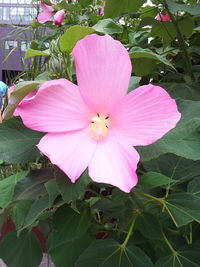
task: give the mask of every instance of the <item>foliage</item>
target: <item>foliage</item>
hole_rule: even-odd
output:
[[[57,267],[115,266],[126,267],[132,266],[143,267],[196,267],[200,265],[200,180],[200,52],[200,6],[197,0],[174,1],[170,0],[153,0],[152,6],[143,6],[145,0],[106,0],[104,16],[99,14],[104,1],[92,0],[80,0],[78,1],[61,1],[56,5],[56,9],[64,9],[66,14],[62,24],[59,28],[50,21],[43,25],[34,20],[32,25],[37,37],[26,52],[25,59],[32,58],[32,66],[28,76],[29,80],[19,83],[11,94],[8,105],[4,108],[4,120],[0,127],[0,169],[4,179],[0,180],[0,228],[4,238],[0,242],[0,256],[9,267],[38,266],[42,255],[42,250],[33,228],[37,227],[45,240],[46,250],[51,256]],[[140,163],[137,170],[139,178],[138,184],[129,195],[107,184],[98,184],[91,181],[86,170],[78,181],[73,185],[63,172],[51,164],[47,158],[39,153],[36,145],[44,134],[26,128],[18,117],[13,118],[12,114],[21,100],[45,81],[64,77],[75,83],[76,79],[72,50],[79,40],[94,32],[98,34],[110,34],[114,38],[122,42],[129,52],[133,67],[133,72],[129,87],[130,92],[140,85],[151,83],[161,86],[176,100],[181,114],[181,119],[177,126],[154,144],[143,147],[137,147],[141,157]],[[154,18],[158,12],[170,13],[170,21],[159,21]],[[7,218],[11,219],[15,226],[10,233],[5,233]],[[47,25],[48,29],[43,35],[43,30]]]

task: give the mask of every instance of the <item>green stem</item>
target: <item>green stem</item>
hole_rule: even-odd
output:
[[[130,227],[127,235],[124,241],[121,245],[121,247],[120,245],[121,249],[125,249],[126,246],[132,234],[135,223],[135,217],[134,217]]]
[[[177,253],[174,248],[173,248],[171,244],[163,232],[163,236],[165,241],[167,245],[171,251],[173,255],[176,255]]]
[[[163,1],[166,10],[168,13],[175,28],[178,38],[180,46],[181,49],[184,56],[187,69],[187,71],[190,76],[192,80],[196,80],[195,79],[192,69],[192,65],[189,54],[187,50],[187,47],[184,39],[181,32],[178,24],[173,14],[171,13],[165,0]]]

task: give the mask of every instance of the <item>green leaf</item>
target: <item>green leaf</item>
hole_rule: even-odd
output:
[[[89,210],[86,204],[78,207],[80,213],[78,213],[73,210],[68,206],[64,206],[57,211],[54,216],[53,221],[53,231],[50,235],[48,239],[48,250],[56,266],[62,267],[66,267],[66,261],[67,263],[67,267],[73,267],[78,257],[83,251],[86,247],[87,248],[91,241],[91,238],[87,232],[90,226],[90,217]]]
[[[164,202],[168,210],[168,212],[176,226],[179,227],[187,224],[193,221],[196,221],[200,223],[200,211],[199,198],[194,195],[195,194],[187,193],[178,193],[170,195]]]
[[[129,54],[132,60],[134,61],[134,59],[138,59],[142,60],[144,58],[153,59],[158,62],[161,63],[162,63],[171,67],[172,68],[174,68],[172,64],[165,58],[164,57],[152,52],[150,49],[145,49],[138,47],[134,47],[130,50]]]
[[[128,93],[132,91],[140,86],[140,83],[141,77],[133,76],[131,76],[129,84]]]
[[[33,232],[23,232],[18,238],[16,231],[13,231],[6,235],[4,239],[0,242],[0,256],[9,267],[38,267],[41,261],[42,257],[42,253],[39,242],[37,238]]]
[[[84,195],[87,184],[88,186],[89,181],[87,171],[85,171],[75,183],[71,183],[70,179],[64,173],[59,170],[59,171],[56,172],[56,182],[58,190],[61,193],[63,200],[67,202],[68,203],[72,201],[74,201],[81,198]]]
[[[12,202],[13,195],[15,186],[19,180],[20,181],[22,179],[27,175],[28,171],[23,171],[19,173],[17,173],[6,178],[0,181],[0,207],[2,208],[6,208],[9,203]]]
[[[9,102],[3,114],[4,119],[8,119],[12,117],[14,111],[21,100],[31,92],[39,87],[45,81],[41,81],[37,80],[38,81],[29,81],[21,82],[18,84],[16,86],[14,90],[11,94],[9,98]]]
[[[158,84],[158,85],[164,88],[170,94],[172,98],[180,98],[188,100],[199,101],[200,101],[200,96],[199,83],[191,82],[193,83],[174,83],[166,82],[168,83],[164,83]]]
[[[30,48],[29,47],[26,51],[24,58],[25,59],[32,57],[39,56],[50,56],[49,50],[42,51],[36,50]]]
[[[172,22],[168,21],[163,23],[163,22],[158,21],[154,20],[154,22],[150,21],[150,23],[152,23],[151,37],[160,37],[163,41],[164,48],[171,44],[171,42],[175,40],[178,37],[177,34],[176,30]],[[178,21],[178,26],[181,32],[181,34],[187,37],[191,36],[192,32],[193,32],[194,24],[193,18],[189,17],[186,17]]]
[[[32,204],[32,201],[30,200],[22,200],[24,201],[17,202],[13,207],[11,211],[11,216],[16,228],[16,230],[20,230],[23,227],[25,219],[29,211]]]
[[[191,193],[200,199],[200,180],[198,176],[197,178],[192,180],[192,181],[188,183],[187,190],[187,191]]]
[[[41,196],[45,195],[46,193],[45,183],[50,180],[54,178],[54,173],[53,169],[39,169],[41,170],[36,170],[32,171],[27,175],[26,179],[19,181],[15,187],[14,196],[14,200],[34,200]]]
[[[57,187],[55,179],[53,179],[49,180],[46,184],[45,182],[45,187],[49,195],[49,206],[50,208],[53,204],[57,196],[60,194],[58,190],[57,191]]]
[[[84,252],[78,259],[76,263],[75,267],[91,267],[95,266],[100,267],[109,267],[113,266],[124,267],[130,267],[134,266],[141,267],[152,267],[154,266],[149,257],[139,248],[135,246],[129,246],[122,249],[117,241],[110,239],[106,239],[104,240],[99,240],[94,241]]]
[[[194,15],[200,16],[200,5],[198,4],[194,4],[190,5],[186,4],[180,4],[170,0],[166,0],[167,5],[171,13],[174,14],[178,12],[176,11],[184,11],[190,14],[196,16]]]
[[[66,52],[71,53],[74,47],[78,41],[82,39],[86,36],[95,32],[95,30],[89,27],[85,26],[83,26],[76,25],[68,28],[64,34],[60,37],[60,46],[61,52]]]
[[[122,25],[118,24],[111,19],[109,17],[108,19],[104,19],[99,21],[98,22],[97,24],[93,26],[93,29],[97,32],[103,33],[106,34],[112,34],[121,33],[123,32],[123,28]]]
[[[200,105],[199,101],[182,100],[178,100],[178,106],[182,116],[181,119],[175,128],[173,129],[162,138],[155,143],[151,145],[144,147],[138,147],[139,152],[141,156],[141,161],[147,161],[157,157],[163,154],[172,153],[185,158],[195,160],[200,160],[200,143],[199,139],[200,121],[199,115]]]
[[[145,0],[122,0],[124,1],[118,0],[107,0],[106,2],[105,11],[104,9],[104,14],[106,18],[114,18],[119,16],[123,14],[124,13],[128,13],[137,12],[140,7],[141,7],[144,2],[145,4]]]
[[[176,254],[174,254],[160,258],[156,263],[155,267],[199,267],[200,258],[200,254],[199,252],[200,248],[200,244],[199,242],[191,245],[189,245],[185,248],[181,250],[176,252]]]
[[[143,236],[150,240],[163,240],[163,235],[161,227],[159,223],[159,221],[155,214],[151,214],[146,212],[142,212],[137,214],[135,225],[135,229],[139,230]]]
[[[161,173],[162,174],[173,179],[179,180],[179,182],[184,182],[199,176],[200,170],[200,161],[194,161],[190,160],[177,156],[173,154],[164,154],[159,157],[159,158],[146,162],[143,163],[145,170],[155,172]]]
[[[19,230],[22,230],[29,227],[36,222],[36,221],[43,212],[48,208],[49,208],[49,196],[47,195],[35,200],[35,201],[31,206],[29,211],[25,219],[23,227]]]
[[[141,59],[135,58],[137,59],[132,60],[133,71],[136,76],[142,77],[147,75],[153,73],[157,65],[155,60],[147,58],[141,58],[143,59],[139,58]]]
[[[146,173],[140,177],[138,186],[139,185],[143,188],[153,188],[168,184],[175,182],[177,181],[175,180],[170,178],[160,173],[152,172],[148,172]]]
[[[23,163],[31,161],[33,161],[41,156],[40,155],[39,151],[36,146],[37,145],[44,134],[36,131],[31,130],[25,127],[22,123],[19,118],[12,118],[11,120],[5,121],[1,124],[0,125],[0,158],[6,162],[11,163]]]

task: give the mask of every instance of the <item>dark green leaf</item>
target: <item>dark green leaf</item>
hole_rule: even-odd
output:
[[[53,204],[57,196],[60,194],[58,190],[57,189],[56,183],[55,179],[53,179],[49,180],[46,184],[45,182],[45,187],[49,195],[49,206],[50,208]]]
[[[42,253],[39,242],[37,238],[33,232],[23,232],[18,238],[16,231],[13,231],[6,235],[4,239],[0,242],[0,256],[9,267],[38,267],[41,261],[42,257]]]
[[[93,267],[93,266],[100,267],[109,267],[113,266],[124,267],[130,267],[134,266],[141,267],[154,267],[149,257],[139,248],[135,246],[129,246],[125,248],[121,248],[119,243],[114,240],[110,239],[106,239],[104,240],[97,240],[92,243],[79,258],[75,266],[76,267],[86,267],[84,266]]]
[[[84,172],[81,176],[75,183],[71,183],[70,179],[64,173],[60,171],[57,171],[56,174],[56,182],[58,189],[62,196],[64,201],[65,201],[68,203],[75,200],[79,199],[84,195],[87,184],[88,186],[89,181],[87,171]]]
[[[139,180],[139,185],[144,188],[152,188],[164,185],[174,183],[172,182],[176,182],[176,180],[170,178],[160,173],[152,172],[148,172],[141,176]]]
[[[54,173],[53,169],[42,169],[38,170],[35,170],[30,172],[28,176],[24,179],[18,182],[15,188],[14,195],[14,200],[34,200],[38,198],[38,197],[46,194],[46,192],[45,183],[54,177]]]
[[[128,13],[137,12],[138,10],[142,5],[145,1],[146,0],[122,0],[124,1],[118,0],[107,0],[106,2],[105,11],[104,13],[106,18],[114,18],[119,16],[124,13]]]
[[[179,11],[184,11],[192,15],[199,15],[200,17],[200,5],[198,4],[194,4],[190,5],[186,4],[180,4],[170,0],[166,0],[166,2],[168,6],[168,7],[172,14],[178,13],[176,12]]]
[[[18,118],[13,118],[9,120],[4,122],[5,123],[0,124],[0,158],[6,162],[11,163],[22,163],[26,162],[33,161],[37,158],[41,157],[38,148],[37,150],[36,143],[37,145],[44,134],[44,133],[37,132],[26,128]]]

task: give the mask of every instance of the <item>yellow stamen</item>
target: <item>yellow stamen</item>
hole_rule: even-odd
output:
[[[100,141],[98,140],[102,140],[106,137],[108,129],[108,117],[102,117],[98,115],[100,114],[97,114],[97,116],[92,118],[91,125],[91,135],[94,139]]]

